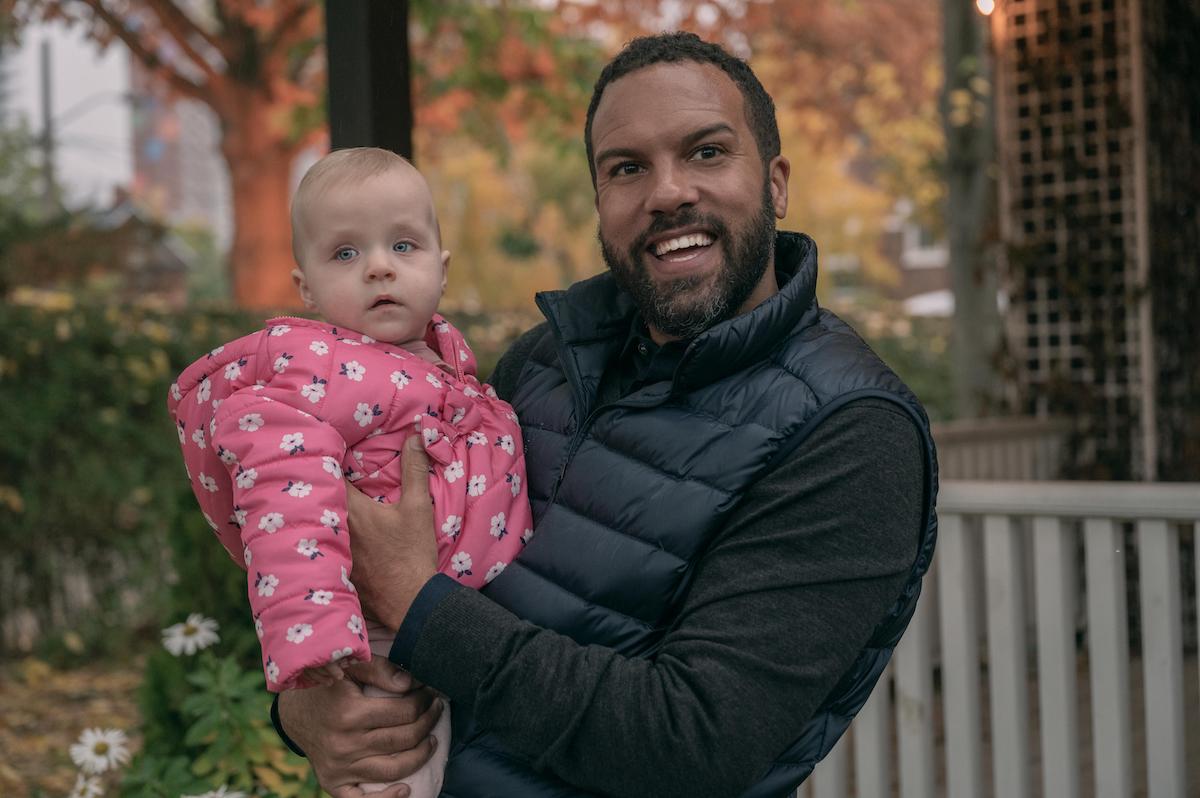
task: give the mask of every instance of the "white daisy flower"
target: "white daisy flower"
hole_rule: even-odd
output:
[[[299,481],[294,482],[289,481],[288,485],[285,489],[289,496],[296,498],[303,498],[309,495],[312,490],[312,484]]]
[[[215,349],[211,350],[208,354],[209,357],[215,357],[225,351],[225,344],[222,344]]]
[[[344,586],[351,592],[356,592],[356,589],[349,577],[348,572],[345,566],[341,566],[341,580]]]
[[[255,468],[246,469],[239,465],[238,469],[235,475],[237,487],[244,490],[247,490],[253,487],[258,475]]]
[[[273,364],[273,370],[277,373],[283,373],[288,367],[293,356],[287,353],[281,353],[275,360]]]
[[[304,435],[300,432],[283,434],[279,448],[285,451],[292,455],[305,451],[304,446]]]
[[[436,323],[435,322],[434,327],[435,331],[439,333],[447,333],[449,330],[449,326],[448,322],[444,321],[440,321]]]
[[[276,325],[271,327],[269,333],[272,336],[276,337],[284,335],[292,329],[287,325]]]
[[[235,380],[239,377],[245,361],[239,360],[226,365],[224,372],[224,378],[229,381]]]
[[[487,435],[480,431],[476,430],[470,433],[467,438],[467,443],[468,447],[476,445],[486,445],[488,441]]]
[[[247,568],[251,565],[253,558],[252,552],[247,545],[243,551],[243,555],[245,564]]]
[[[228,790],[226,786],[222,785],[218,789],[197,795],[182,795],[181,798],[246,798],[246,793],[240,791]],[[278,676],[278,667],[275,665],[275,675]],[[275,681],[274,677],[271,681]]]
[[[505,569],[506,563],[498,561],[490,568],[485,575],[485,583],[489,583]]]
[[[472,559],[468,552],[461,551],[454,554],[451,559],[451,566],[460,577],[471,574]]]
[[[258,574],[255,581],[255,586],[260,597],[269,597],[273,595],[275,589],[279,584],[279,578],[273,574],[262,575]]]
[[[505,525],[505,513],[501,512],[490,518],[490,534],[498,539],[502,538],[507,532]]]
[[[351,633],[362,638],[363,623],[361,618],[355,614],[351,614],[347,623],[347,627]]]
[[[422,430],[422,436],[426,447],[430,446],[437,442],[440,437],[440,432],[435,428],[431,427],[427,427]]]
[[[348,362],[340,364],[340,374],[346,377],[352,381],[361,382],[365,373],[365,367],[356,360],[353,360]]]
[[[222,447],[218,447],[218,456],[221,461],[227,465],[231,465],[237,462],[236,455],[231,451]]]
[[[522,543],[527,544],[530,540],[533,533],[532,529],[526,528],[522,534],[521,539]]]
[[[255,618],[255,629],[257,637],[261,639],[264,635],[264,627],[260,618]]]
[[[319,356],[323,356],[328,354],[329,348],[326,342],[318,340],[311,342],[309,348],[312,352]]]
[[[170,387],[170,392],[173,399],[177,402],[182,399],[182,393],[177,383],[173,383]]]
[[[198,428],[193,431],[192,440],[201,449],[206,449],[205,433],[203,428]]]
[[[521,477],[516,474],[508,474],[507,478],[510,484],[511,494],[515,497],[519,495],[521,484]]]
[[[495,445],[499,447],[510,456],[514,454],[515,450],[513,435],[502,435],[497,438]]]
[[[473,475],[468,482],[468,494],[472,496],[481,496],[486,490],[487,479],[485,475]]]
[[[314,376],[311,383],[301,386],[300,391],[303,397],[308,399],[312,403],[318,403],[325,397],[327,381]]]
[[[240,417],[238,423],[240,431],[255,432],[264,425],[263,417],[258,413],[250,413]]]
[[[443,523],[440,530],[446,535],[452,539],[456,539],[460,533],[462,528],[462,518],[455,515],[449,515]]]
[[[324,509],[320,522],[323,525],[331,529],[335,534],[339,533],[340,517],[338,513],[330,509]]]
[[[103,786],[98,776],[90,776],[80,773],[77,777],[75,784],[72,789],[68,794],[69,798],[98,798],[103,795]]]
[[[463,394],[469,398],[476,398],[480,396],[480,393],[471,386],[469,384],[463,388]]]
[[[429,384],[435,388],[442,388],[442,383],[435,375],[431,373],[426,373],[426,380]]]
[[[299,623],[291,626],[286,630],[286,640],[294,644],[300,644],[308,637],[312,635],[313,631],[311,624],[303,623]]]
[[[229,520],[236,526],[240,527],[244,527],[248,513],[239,506],[235,505]]]
[[[451,462],[444,470],[444,476],[447,483],[453,483],[464,476],[465,472],[462,461],[455,460]]]
[[[209,429],[209,436],[215,438],[216,426],[216,418],[215,412],[208,425]],[[219,403],[214,399],[214,407]]]
[[[270,682],[277,683],[280,672],[278,665],[270,658],[268,658],[265,669],[266,674]]]
[[[211,394],[211,382],[209,378],[205,377],[200,381],[197,393],[197,403],[202,404],[209,401]]]
[[[265,531],[268,534],[273,534],[283,527],[284,523],[284,517],[282,513],[276,512],[272,512],[263,515],[259,522],[258,528]]]
[[[494,399],[498,398],[498,397],[494,389],[491,385],[485,385],[484,388],[485,392],[489,397]]]
[[[367,344],[373,344],[377,342],[375,339],[365,334],[364,333],[361,337],[362,343]]]
[[[296,551],[303,556],[311,560],[315,560],[318,556],[324,556],[319,549],[317,539],[313,538],[302,538],[297,541]]]
[[[466,362],[468,359],[468,353],[464,350],[459,350],[459,357],[461,362]]]
[[[203,489],[211,493],[217,492],[218,488],[215,478],[209,476],[201,472],[198,477],[198,482]]]
[[[162,630],[162,644],[174,656],[185,654],[189,656],[218,642],[220,638],[217,632],[218,624],[214,619],[208,618],[198,613],[191,613],[184,622],[172,625]]]
[[[361,427],[367,426],[372,422],[374,418],[382,414],[379,404],[372,405],[368,403],[357,403],[354,415],[355,419]]]
[[[177,425],[177,430],[179,441],[181,445],[186,445],[186,438],[185,427],[184,422],[178,420]]]
[[[342,478],[342,470],[338,460],[330,456],[324,456],[322,459],[322,466],[324,471],[328,473],[336,479]]]
[[[342,647],[344,648],[332,650],[331,655],[330,662],[336,662],[352,655],[354,650],[350,647]]]
[[[330,604],[334,595],[332,591],[324,590],[310,590],[309,594],[305,598],[311,601],[315,604],[325,606]]]
[[[69,753],[74,763],[86,774],[99,774],[129,762],[130,752],[127,746],[127,737],[122,730],[111,728],[106,729],[88,728],[83,731],[78,741],[70,746]]]
[[[392,383],[399,389],[405,388],[411,380],[410,374],[403,370],[399,370],[391,373],[390,378]]]
[[[451,424],[457,424],[462,421],[466,414],[466,410],[460,407],[455,409],[455,411],[451,419]]]

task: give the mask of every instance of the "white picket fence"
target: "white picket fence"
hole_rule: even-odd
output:
[[[880,684],[846,736],[797,793],[799,798],[937,798],[1025,798],[1032,795],[1047,798],[1179,798],[1200,794],[1200,773],[1188,773],[1186,725],[1197,726],[1200,710],[1195,684],[1184,685],[1184,600],[1181,589],[1181,538],[1192,546],[1197,585],[1200,581],[1200,484],[951,481],[943,484],[939,500],[940,535],[934,566],[911,624]],[[1125,529],[1131,527],[1136,557],[1141,646],[1132,668],[1127,606]]]

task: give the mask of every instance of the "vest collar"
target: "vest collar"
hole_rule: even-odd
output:
[[[674,390],[692,389],[738,372],[762,358],[808,317],[816,318],[817,249],[812,239],[803,233],[779,232],[776,239],[775,264],[780,290],[751,311],[717,324],[692,340],[676,371],[673,383]],[[599,349],[610,354],[626,337],[636,311],[632,298],[618,289],[611,275],[606,272],[573,285],[565,291],[540,292],[536,296],[537,303],[553,329],[561,347],[575,349],[606,341],[608,345]],[[583,371],[602,371],[607,362],[580,362],[593,359],[572,357]]]

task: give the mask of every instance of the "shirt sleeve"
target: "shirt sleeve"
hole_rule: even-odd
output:
[[[701,561],[677,620],[652,658],[628,658],[604,647],[579,645],[567,637],[520,620],[479,593],[447,585],[441,577],[428,582],[397,635],[391,658],[456,701],[473,703],[477,720],[513,753],[579,787],[611,796],[726,796],[739,794],[763,775],[771,762],[790,745],[893,605],[915,560],[923,513],[924,460],[921,439],[906,412],[883,400],[868,399],[851,403],[828,417],[799,449],[751,489]]]

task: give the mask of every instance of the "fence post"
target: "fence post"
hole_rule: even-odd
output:
[[[933,697],[931,651],[931,636],[936,597],[936,580],[927,577],[924,581],[924,588],[907,631],[897,647],[895,656],[897,733],[899,745],[900,783],[901,798],[928,798],[934,795],[935,784],[932,723]],[[935,570],[941,567],[935,563]]]
[[[947,794],[956,798],[977,798],[983,795],[979,643],[975,566],[979,552],[977,538],[962,515],[948,514],[939,518],[939,538],[938,565],[944,717],[945,721],[945,753],[947,773]]]

